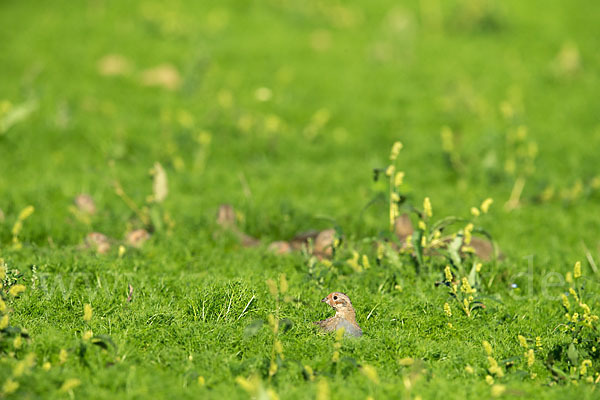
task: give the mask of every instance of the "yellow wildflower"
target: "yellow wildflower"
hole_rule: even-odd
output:
[[[493,199],[491,198],[486,198],[482,203],[480,207],[482,212],[485,214],[486,213],[488,213],[490,207],[493,202]]]
[[[68,357],[68,353],[65,349],[61,349],[59,352],[58,359],[59,357],[59,364],[63,364],[67,361]]]
[[[5,314],[0,320],[0,330],[4,329],[8,326],[9,322],[9,318],[8,314]]]
[[[449,265],[447,265],[444,270],[446,281],[451,282],[453,277],[451,270]]]
[[[488,341],[484,340],[483,342],[483,346],[485,351],[487,355],[491,356],[493,352],[492,346],[491,345]]]
[[[474,224],[470,223],[464,228],[464,243],[467,245],[469,245],[471,241],[472,236],[472,232],[474,228]]]
[[[82,339],[87,341],[93,337],[93,332],[90,330],[88,330],[84,332],[82,336]]]
[[[90,322],[92,318],[93,311],[91,306],[89,303],[85,303],[87,304],[84,304],[84,308],[83,320],[86,322]]]
[[[465,366],[465,371],[469,374],[474,374],[474,370],[470,365],[466,365],[468,366]]]
[[[491,393],[492,397],[499,397],[505,392],[506,388],[505,386],[500,384],[495,384],[497,385],[493,385],[491,389]]]
[[[565,278],[566,282],[568,283],[572,283],[573,281],[572,273],[570,271],[566,273]]]
[[[576,279],[580,277],[581,277],[581,262],[579,261],[578,260],[575,264],[573,273],[573,277]]]
[[[566,295],[564,294],[561,295],[562,301],[562,303],[564,307],[568,310],[570,310],[570,303]]]
[[[310,381],[313,381],[314,379],[314,372],[312,368],[308,365],[304,365],[304,370],[306,375]]]
[[[197,381],[200,387],[201,386],[205,386],[205,378],[202,376],[198,376]]]
[[[51,363],[47,361],[43,363],[42,368],[45,371],[49,371],[51,368]]]
[[[471,214],[475,217],[476,217],[480,216],[480,212],[478,208],[474,207],[473,206],[470,210]]]
[[[280,286],[279,284],[280,292],[283,294],[287,292],[289,286],[285,274],[281,274],[280,277]]]
[[[20,349],[22,346],[22,339],[21,335],[17,335],[14,339],[13,342],[13,347],[16,349]]]
[[[487,375],[485,378],[486,383],[490,384],[488,385],[493,385],[494,381],[493,377],[491,375]]]
[[[400,171],[398,172],[397,172],[395,176],[394,183],[395,187],[398,187],[402,185],[405,174],[404,172]]]
[[[579,302],[579,298],[576,292],[573,288],[569,288],[569,292],[574,298],[574,299],[577,303]]]
[[[426,225],[424,221],[420,220],[418,223],[418,228],[421,230],[425,231],[426,229]]]
[[[362,264],[365,269],[366,269],[370,268],[370,264],[368,258],[369,257],[365,254],[363,254],[362,257]]]
[[[518,338],[520,346],[526,349],[528,348],[528,346],[527,341],[525,337],[521,335],[518,335]]]
[[[18,295],[26,290],[26,288],[24,285],[20,284],[15,284],[17,285],[13,285],[9,290],[9,294],[14,297],[18,296]]]
[[[386,176],[390,176],[394,175],[395,170],[395,166],[393,165],[389,165],[386,169],[385,174],[386,172]]]
[[[364,365],[361,370],[362,373],[370,380],[374,383],[377,384],[379,383],[379,379],[376,368],[375,367],[368,365]]]
[[[5,394],[11,394],[15,392],[19,387],[19,383],[9,378],[5,382],[2,388],[2,392]]]
[[[274,280],[270,279],[269,278],[266,282],[266,283],[268,287],[269,291],[273,297],[277,297],[278,293],[278,291],[277,286]]]
[[[70,378],[65,381],[61,387],[60,391],[64,393],[68,392],[72,390],[81,384],[80,380],[76,378]]]
[[[542,337],[538,336],[536,338],[536,347],[540,348],[542,347],[542,343],[541,338]]]
[[[1,297],[0,300],[0,312],[3,313],[6,311],[6,304],[2,299]]]
[[[529,368],[530,367],[534,364],[535,358],[534,351],[535,350],[531,349],[529,351],[525,353],[525,356],[527,360],[527,364]]]
[[[431,202],[429,197],[427,197],[424,199],[423,206],[424,212],[427,217],[432,217],[432,207]]]
[[[325,378],[322,378],[318,381],[317,386],[317,400],[329,400],[330,398],[330,391],[329,386]]]
[[[414,359],[410,357],[407,357],[403,358],[398,361],[401,366],[409,366],[414,364]]]
[[[450,305],[446,302],[443,307],[444,309],[445,314],[449,317],[453,316],[452,315],[452,313]]]
[[[390,160],[394,161],[395,160],[396,160],[399,154],[403,147],[403,145],[400,141],[396,141],[393,145],[392,148],[390,155]]]

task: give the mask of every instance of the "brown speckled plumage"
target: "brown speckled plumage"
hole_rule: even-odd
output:
[[[325,331],[333,331],[344,328],[345,332],[345,335],[358,337],[362,336],[362,330],[356,322],[355,311],[350,300],[347,295],[339,292],[333,292],[320,301],[327,303],[337,312],[334,316],[324,320],[315,322],[315,324],[321,327]]]

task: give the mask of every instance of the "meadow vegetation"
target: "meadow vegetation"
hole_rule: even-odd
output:
[[[6,0],[0,4],[0,396],[8,398],[246,398],[272,399],[489,398],[598,398],[600,379],[599,285],[600,241],[600,173],[597,160],[600,146],[600,37],[596,33],[600,9],[582,1],[413,0],[400,3],[388,0],[342,2],[318,0],[129,1],[39,2]],[[333,314],[320,300],[333,290],[349,295],[364,335],[358,339],[320,332],[313,323]]]

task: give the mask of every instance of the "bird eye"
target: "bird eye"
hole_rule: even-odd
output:
[[[335,296],[333,298],[334,300],[338,300],[336,299],[339,297]]]

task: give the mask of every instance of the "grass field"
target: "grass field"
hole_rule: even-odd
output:
[[[312,398],[323,399],[412,398],[598,398],[600,388],[599,278],[600,248],[600,113],[600,9],[582,1],[452,0],[389,1],[284,0],[244,1],[53,1],[51,6],[28,0],[5,0],[0,3],[0,273],[3,277],[0,307],[0,391],[5,398]],[[355,339],[320,333],[312,323],[334,313],[319,300],[335,290],[350,296],[365,336]],[[268,249],[270,242],[292,239],[297,233],[336,227],[338,236],[332,258],[317,258],[307,250],[279,256]],[[436,234],[468,246],[469,222],[491,236],[500,253],[483,259],[443,243],[435,253]],[[243,247],[237,231],[217,224],[217,209],[224,203],[234,206],[237,229],[261,241],[257,246]],[[405,249],[389,228],[397,207],[411,215],[415,230]],[[93,198],[95,213],[76,206],[73,199],[84,192]],[[107,236],[109,249],[100,252],[87,236],[94,231]],[[151,234],[147,241],[128,243],[129,233],[142,228]],[[433,222],[452,216],[460,219],[438,234]],[[385,176],[389,164],[405,174],[401,184]],[[390,150],[397,140],[404,145],[395,160],[390,160]],[[423,199],[431,200],[433,212],[429,217]],[[494,199],[488,212],[482,202]]]

